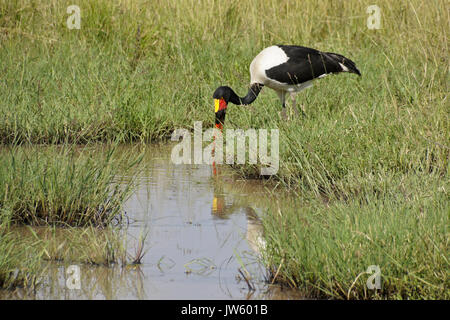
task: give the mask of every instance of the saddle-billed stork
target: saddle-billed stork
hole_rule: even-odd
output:
[[[213,95],[215,102],[216,127],[222,130],[228,103],[230,102],[236,105],[249,105],[255,100],[264,86],[266,86],[276,91],[281,101],[283,107],[282,112],[285,118],[286,114],[286,108],[285,100],[287,93],[291,93],[293,103],[293,107],[296,113],[299,113],[295,106],[295,94],[300,91],[311,86],[314,79],[320,78],[332,73],[347,72],[354,73],[361,76],[360,72],[353,61],[339,54],[327,52],[322,52],[318,50],[301,46],[287,45],[274,45],[263,50],[254,58],[250,65],[250,87],[246,96],[241,98],[229,86],[221,86],[216,89]]]

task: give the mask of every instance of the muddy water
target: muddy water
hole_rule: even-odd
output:
[[[130,254],[134,254],[140,236],[146,235],[144,248],[146,252],[140,265],[128,267],[105,267],[80,265],[81,285],[79,290],[66,288],[66,264],[53,264],[49,266],[47,275],[36,291],[32,293],[16,292],[10,294],[10,298],[65,299],[301,299],[296,292],[268,284],[266,280],[266,269],[260,263],[258,251],[264,242],[261,236],[262,229],[258,217],[268,203],[275,200],[262,182],[239,180],[224,168],[219,168],[218,176],[212,175],[212,167],[208,165],[173,165],[170,160],[171,145],[148,147],[143,163],[145,167],[139,171],[135,191],[125,204],[125,210],[129,219],[127,242]],[[121,152],[133,152],[125,147]]]

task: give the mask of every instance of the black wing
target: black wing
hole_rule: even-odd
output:
[[[354,63],[350,60],[339,54],[321,52],[311,48],[296,46],[278,45],[285,52],[289,59],[287,62],[272,68],[266,70],[266,75],[270,78],[282,83],[291,84],[300,84],[319,77],[324,74],[342,72],[343,69],[339,62],[349,69],[349,72],[360,74]]]

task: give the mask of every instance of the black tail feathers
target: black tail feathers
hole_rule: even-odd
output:
[[[325,53],[331,58],[337,62],[343,64],[347,69],[348,67],[348,72],[357,74],[357,75],[361,76],[361,74],[360,72],[353,61],[339,54],[329,52]]]

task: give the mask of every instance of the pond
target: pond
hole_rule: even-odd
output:
[[[238,179],[226,166],[221,166],[215,176],[211,165],[175,165],[170,160],[171,144],[146,147],[144,159],[136,180],[136,187],[124,207],[129,224],[127,228],[127,242],[130,253],[135,252],[139,238],[145,235],[144,246],[145,253],[140,265],[123,267],[119,266],[108,267],[79,264],[81,278],[80,289],[71,289],[66,286],[68,264],[51,262],[46,275],[34,292],[19,290],[2,294],[1,298],[46,299],[302,299],[297,291],[269,284],[267,280],[267,271],[260,261],[258,252],[264,244],[260,216],[269,202],[278,201],[262,181]],[[136,152],[130,147],[122,147],[119,152]]]

